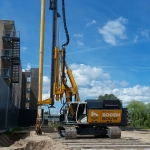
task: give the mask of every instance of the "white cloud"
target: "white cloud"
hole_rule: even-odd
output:
[[[50,98],[50,78],[47,76],[43,76],[43,90],[42,99],[44,100],[48,98]]]
[[[95,86],[94,86],[90,88],[83,88],[85,87],[79,88],[80,97],[85,97],[81,99],[98,98],[99,95],[103,95],[107,93],[108,94],[113,94],[119,98],[119,99],[123,101],[124,104],[128,104],[126,103],[132,100],[138,100],[142,102],[149,102],[150,100],[150,87],[142,86],[137,85],[131,88],[112,88],[108,86],[106,85],[108,84],[101,84],[103,85]]]
[[[79,37],[79,38],[83,37],[83,34],[73,34],[74,37]]]
[[[120,91],[120,96],[119,94],[120,99],[127,101],[127,102],[131,100],[137,100],[145,102],[149,102],[150,98],[150,87],[146,86],[143,86],[137,85],[131,88],[127,88],[119,89]]]
[[[49,91],[51,89],[47,88],[50,87],[50,80],[47,76],[43,76],[43,86],[44,88],[43,89],[44,93]]]
[[[108,94],[112,94],[116,95],[119,99],[123,100],[124,105],[125,104],[130,101],[133,100],[137,100],[145,102],[149,102],[150,98],[150,87],[146,86],[134,85],[136,86],[130,87],[126,87],[130,84],[128,82],[124,80],[120,81],[113,81],[108,73],[106,73],[100,68],[87,66],[82,64],[71,64],[70,67],[74,76],[74,77],[79,89],[80,96],[82,100],[87,99],[94,98],[94,99],[98,98],[99,95],[103,95],[107,93]]]
[[[31,66],[29,62],[24,70],[23,68],[22,71],[23,72],[25,72],[25,70],[30,70],[31,68]]]
[[[88,27],[96,23],[96,20],[92,20],[92,21],[87,23],[86,26],[87,27]]]
[[[30,63],[28,63],[25,70],[30,70],[31,68],[31,67]]]
[[[92,80],[99,78],[100,79],[108,79],[110,78],[109,74],[102,72],[104,71],[100,68],[87,66],[83,64],[71,64],[70,67],[73,73],[74,77],[76,81],[79,86],[83,86],[90,85]]]
[[[136,35],[133,41],[134,43],[138,42],[138,40],[139,36],[137,35]]]
[[[84,44],[82,41],[78,40],[77,39],[77,43],[79,46],[83,46]]]
[[[83,64],[71,64],[70,67],[71,70],[78,87],[80,95],[80,97],[82,100],[83,101],[86,99],[97,99],[99,95],[109,94],[113,94],[119,98],[121,100],[123,100],[123,104],[127,104],[129,101],[134,100],[138,100],[144,102],[149,102],[150,100],[150,87],[148,86],[144,86],[136,85],[132,87],[126,87],[130,84],[128,82],[124,80],[120,81],[113,81],[108,73],[105,73],[101,68],[88,66]],[[46,99],[50,97],[50,81],[49,77],[45,76],[43,78],[43,99]],[[70,84],[68,80],[68,84],[70,87]],[[60,103],[62,102],[57,102]]]
[[[42,96],[42,100],[46,100],[46,99],[50,98],[50,91],[47,93],[43,93]]]
[[[125,35],[126,27],[123,25],[127,23],[127,19],[123,18],[124,17],[119,17],[119,18],[113,21],[109,21],[101,28],[99,28],[99,33],[102,34],[105,41],[106,42],[112,45],[117,45],[117,40],[123,39],[127,38],[126,33]]]
[[[149,38],[149,34],[150,30],[143,30],[141,33],[142,36],[146,38]]]
[[[23,51],[25,51],[29,48],[25,46],[21,47],[22,52]]]

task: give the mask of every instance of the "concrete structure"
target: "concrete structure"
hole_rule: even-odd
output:
[[[0,76],[2,77],[9,89],[9,98],[14,104],[17,108],[20,108],[21,94],[22,68],[21,69],[20,58],[20,32],[16,31],[14,21],[10,20],[0,20]],[[3,88],[0,84],[0,89]]]
[[[22,94],[21,109],[37,109],[38,92],[38,81],[39,69],[37,68],[31,68],[30,70],[26,70],[26,71],[22,73]]]

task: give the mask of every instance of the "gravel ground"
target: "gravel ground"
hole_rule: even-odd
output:
[[[5,150],[49,150],[71,150],[73,149],[66,147],[68,146],[62,143],[58,141],[60,140],[53,140],[58,138],[56,134],[57,133],[43,133],[41,136],[35,135],[35,131],[30,131],[28,136],[25,138],[15,142],[14,144],[13,141],[8,139],[5,135],[1,135],[0,138],[0,149]],[[138,140],[142,143],[150,144],[150,131],[122,131],[122,134],[121,139],[129,139],[129,140],[133,139]],[[4,144],[5,146],[8,144],[9,147],[2,147],[1,147],[3,143],[6,143]],[[9,146],[10,143],[11,146]],[[4,136],[6,137],[3,137]],[[3,139],[4,138],[6,139]]]
[[[148,130],[142,131],[144,130],[140,131],[135,131],[137,130],[133,131],[122,131],[122,136],[120,136],[124,139],[136,139],[143,143],[147,143],[150,144],[150,130]]]

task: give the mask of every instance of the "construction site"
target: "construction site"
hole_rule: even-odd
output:
[[[30,68],[26,70],[22,69],[20,44],[21,38],[21,31],[16,31],[15,21],[11,20],[0,20],[0,100],[0,149],[5,150],[103,150],[107,149],[112,150],[125,150],[129,149],[136,150],[150,150],[150,132],[148,120],[149,120],[149,106],[148,104],[146,114],[141,120],[136,115],[132,115],[134,109],[124,106],[123,101],[113,95],[104,93],[104,95],[113,96],[106,99],[101,97],[95,98],[88,98],[83,100],[74,74],[66,60],[68,55],[67,46],[69,45],[70,39],[67,23],[67,16],[65,4],[65,0],[49,0],[48,2],[50,11],[52,16],[51,20],[52,36],[51,45],[50,72],[49,98],[43,99],[44,60],[44,55],[46,55],[44,49],[44,44],[46,40],[44,39],[46,22],[45,19],[46,0],[41,0],[40,11],[40,22],[39,26],[40,30],[39,49],[39,64],[37,68]],[[57,44],[61,41],[65,39],[59,41],[59,28],[58,19],[62,16],[63,27],[66,43]],[[57,114],[51,112],[53,108],[55,108],[56,103],[60,103],[61,106]],[[61,15],[58,10],[61,6]],[[134,124],[134,116],[135,118],[136,124]],[[134,126],[140,123],[138,127]],[[48,107],[47,111],[43,110]],[[144,125],[142,129],[142,121]],[[138,110],[135,110],[141,115]]]

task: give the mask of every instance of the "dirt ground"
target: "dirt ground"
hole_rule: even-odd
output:
[[[140,131],[135,131],[137,130],[133,131],[122,131],[121,134],[122,132],[121,137],[123,139],[136,139],[140,141],[142,143],[146,143],[150,144],[150,130]]]
[[[59,140],[55,140],[55,139],[59,139],[56,133],[55,132],[51,133],[43,133],[41,136],[35,135],[35,131],[30,131],[28,134],[28,136],[23,138],[19,140],[14,143],[13,144],[13,140],[10,139],[4,135],[6,137],[1,137],[3,136],[1,134],[0,141],[0,150],[35,150],[72,150],[72,149],[67,147],[67,145],[62,144]],[[136,139],[143,143],[150,144],[150,131],[122,131],[122,135],[121,138],[124,139]],[[10,146],[8,147],[2,147],[3,142],[5,142],[5,146],[8,142],[8,146],[10,143]]]

